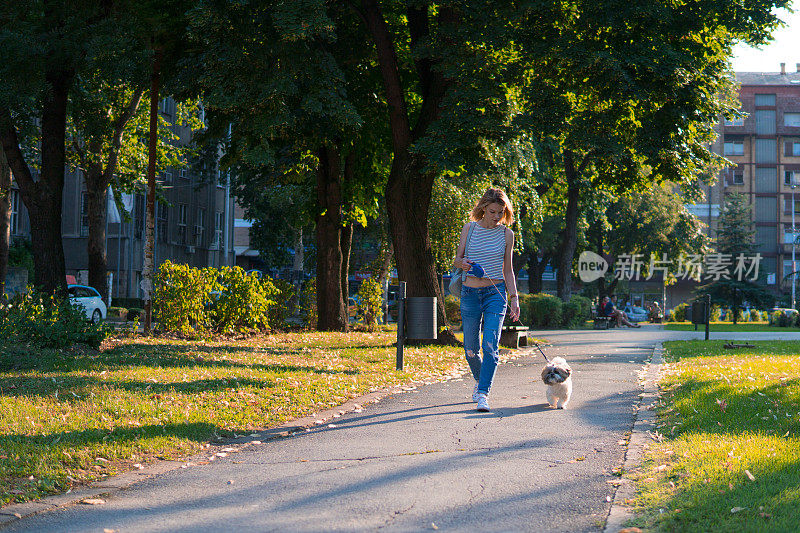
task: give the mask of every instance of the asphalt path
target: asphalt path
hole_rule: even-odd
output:
[[[668,332],[655,325],[639,329],[531,332],[553,343],[543,348],[549,357],[563,355],[573,367],[574,395],[567,410],[548,409],[539,375],[545,361],[535,349],[499,367],[490,397],[491,413],[477,413],[471,400],[472,378],[429,385],[389,397],[316,428],[244,448],[208,464],[170,471],[111,494],[103,506],[71,505],[12,523],[2,532],[53,531],[65,532],[256,531],[554,531],[585,532],[602,530],[613,493],[613,470],[624,462],[624,441],[632,426],[639,397],[638,375],[649,359],[657,341],[699,337],[693,332]],[[755,339],[764,335],[748,334],[740,338]]]

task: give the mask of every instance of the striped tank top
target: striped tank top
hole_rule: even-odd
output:
[[[505,234],[506,227],[500,223],[496,228],[489,229],[485,229],[478,223],[474,221],[474,227],[471,235],[466,247],[466,255],[465,259],[478,263],[484,270],[486,278],[495,279],[503,279],[503,263],[506,245]]]

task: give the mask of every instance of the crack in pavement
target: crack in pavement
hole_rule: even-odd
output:
[[[393,513],[382,525],[377,528],[379,530],[388,526],[397,519],[397,517],[413,509],[417,502],[413,502],[410,506],[404,509],[397,510],[393,512]]]

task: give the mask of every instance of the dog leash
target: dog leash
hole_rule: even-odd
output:
[[[489,278],[485,278],[490,280],[491,285],[502,299],[503,299],[506,306],[508,305],[508,301],[506,297],[499,290],[494,282]],[[541,348],[541,346],[534,340],[530,341],[535,345],[544,358],[549,364],[550,361],[546,355]],[[518,315],[515,321],[521,325],[523,325]],[[480,270],[482,271],[482,267]]]

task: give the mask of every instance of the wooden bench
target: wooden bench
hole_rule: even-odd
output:
[[[617,326],[617,322],[615,318],[608,316],[597,316],[597,309],[592,309],[591,314],[593,321],[593,329],[607,329],[612,328]]]
[[[500,345],[506,347],[516,349],[522,346],[528,346],[527,331],[530,329],[526,326],[504,326],[501,331]]]

